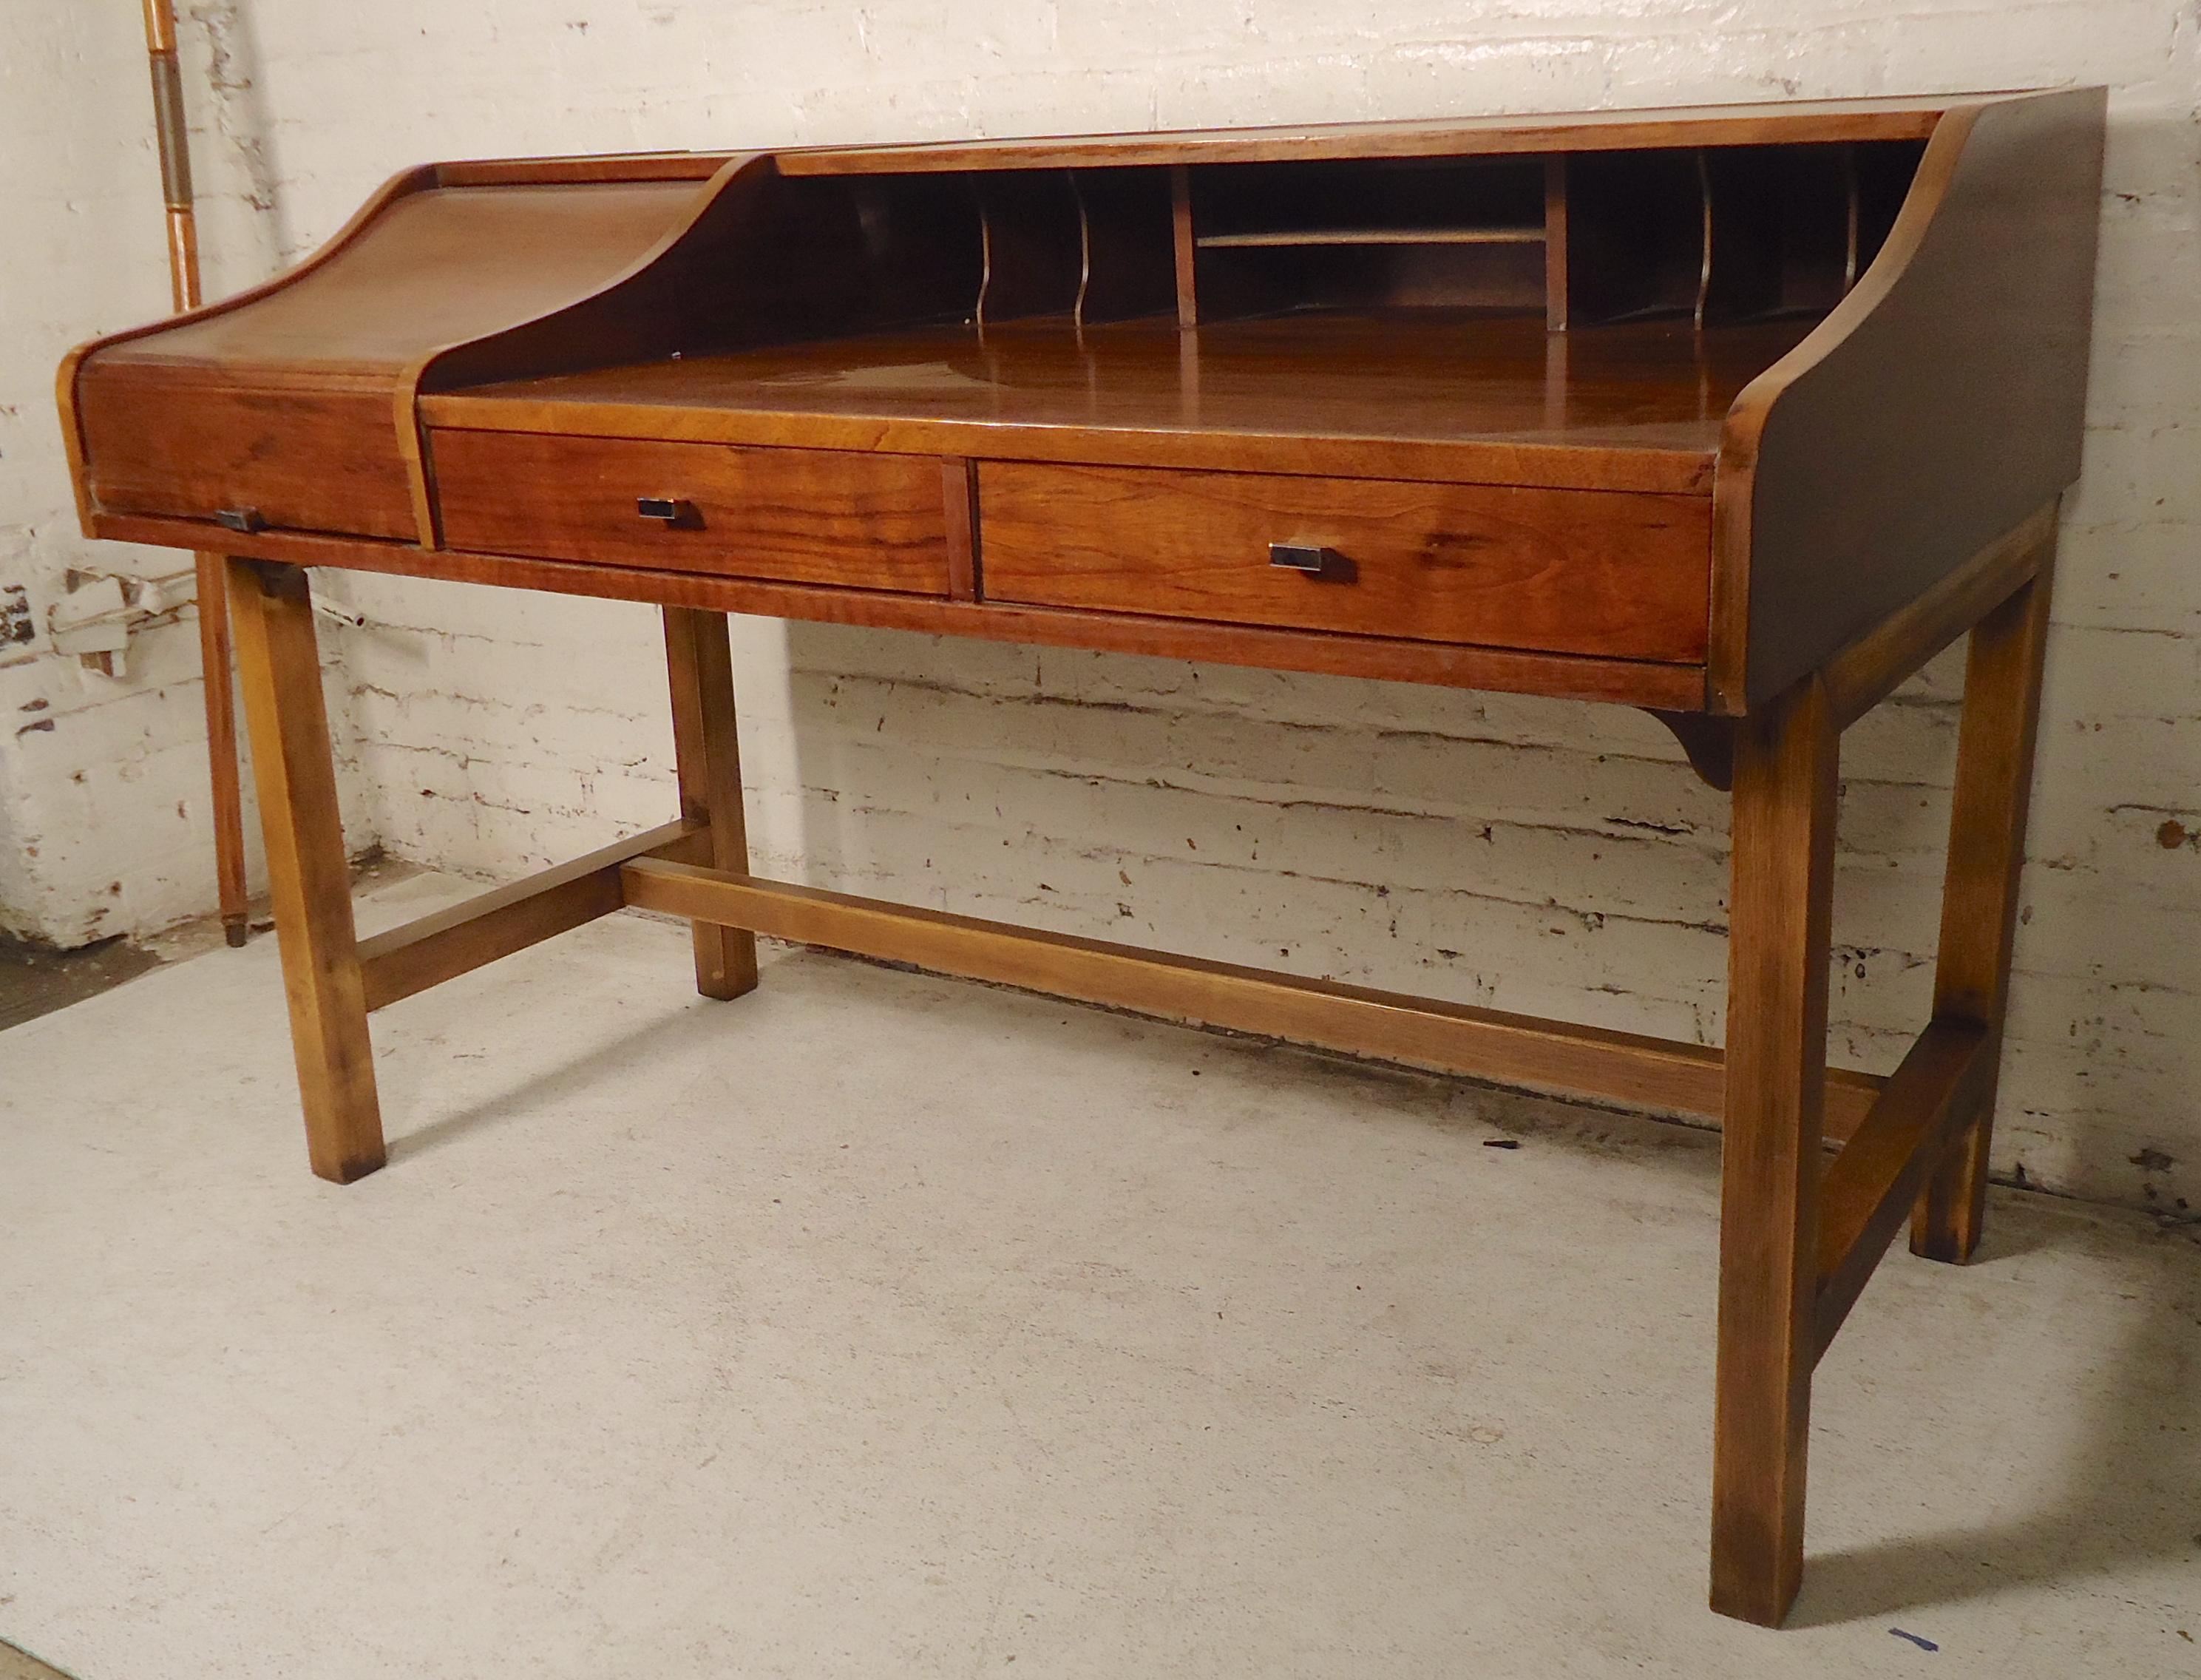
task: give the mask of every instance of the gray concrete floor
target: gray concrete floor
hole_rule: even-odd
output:
[[[1787,1632],[1727,1624],[1703,1610],[1717,1140],[1689,1129],[1399,1074],[802,952],[778,955],[756,996],[725,1006],[693,996],[680,929],[620,916],[387,1011],[375,1023],[392,1165],[347,1190],[306,1174],[272,940],[179,963],[0,1035],[0,1634],[85,1680],[204,1676],[2176,1676],[2201,1664],[2201,1247],[2139,1217],[1999,1191],[1982,1263],[1957,1270],[1892,1257],[1819,1372],[1808,1583]],[[422,877],[373,893],[368,925],[443,902],[449,884]]]

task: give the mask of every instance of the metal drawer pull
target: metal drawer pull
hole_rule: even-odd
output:
[[[1273,543],[1269,545],[1269,560],[1271,567],[1293,570],[1312,575],[1318,575],[1335,567],[1341,558],[1334,549],[1312,545]]]
[[[700,523],[694,503],[685,499],[667,497],[637,497],[637,514],[643,519],[660,521],[668,526],[690,526]]]
[[[267,522],[260,509],[255,506],[216,509],[213,516],[216,523],[232,532],[249,534],[266,529]]]

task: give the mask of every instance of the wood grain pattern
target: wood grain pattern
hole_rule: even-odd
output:
[[[1738,397],[1726,423],[1718,474],[1712,680],[1721,709],[1738,711],[1781,690],[2064,490],[2079,475],[2093,287],[2105,93],[2097,87],[2006,98],[1954,112],[1934,132],[1880,258],[1811,335]]]
[[[302,571],[232,560],[229,576],[239,667],[279,950],[312,1171],[324,1179],[346,1184],[380,1167],[385,1160],[367,1026],[366,1004],[308,587]]]
[[[949,322],[507,380],[422,398],[430,425],[1088,463],[1692,494],[1708,493],[1729,402],[1810,330],[1801,319],[1740,324],[1696,335],[1684,321],[1653,320],[1547,334],[1541,308],[1494,314],[1476,310],[1338,311],[1205,324],[1191,333],[1153,319],[1077,329],[1059,319],[1012,322],[985,332]]]
[[[744,799],[738,749],[729,631],[725,614],[669,606],[662,610],[677,772],[684,821],[708,830],[708,864],[717,869],[738,872],[748,869]],[[693,931],[697,990],[705,996],[728,1001],[753,990],[759,983],[754,938],[748,931],[698,922]]]
[[[623,908],[619,866],[640,855],[701,861],[710,854],[708,829],[683,819],[484,893],[358,943],[366,1006],[372,1012]]]
[[[1206,1023],[1372,1058],[1670,1112],[1709,1115],[1719,1112],[1724,1087],[1722,1052],[1709,1047],[1548,1020],[1010,925],[667,861],[636,861],[623,871],[629,904],[925,968],[1180,1021]],[[1855,1125],[1879,1094],[1879,1079],[1843,1072],[1830,1078],[1828,1111],[1841,1126]]]
[[[1811,678],[1741,723],[1735,744],[1725,1125],[1723,1134],[1711,1603],[1719,1612],[1772,1627],[1782,1621],[1800,1583],[1811,1369],[1817,1356],[1817,1280],[1833,856],[1839,738],[1822,684]]]
[[[1921,1195],[1913,1221],[1911,1248],[1924,1257],[1956,1263],[1971,1259],[1982,1230],[1994,1105],[2028,823],[2052,581],[2055,527],[2050,523],[2034,578],[1981,621],[1972,633],[1960,735],[1934,993],[1934,1019],[1976,1025],[1987,1033],[1980,1111],[1958,1149]]]
[[[180,376],[174,371],[97,361],[82,375],[81,405],[90,492],[101,510],[210,520],[220,509],[254,508],[273,526],[394,538],[411,537],[417,530],[408,480],[390,424],[389,395],[384,385],[332,379],[293,385],[244,385]]]
[[[514,180],[496,186],[453,186],[433,167],[401,176],[326,249],[276,282],[148,331],[100,340],[73,355],[62,372],[91,502],[119,511],[206,514],[220,507],[259,507],[272,524],[370,536],[420,535],[402,415],[392,409],[424,355],[561,305],[613,279],[698,203],[699,186],[688,179]]]
[[[96,355],[143,338],[167,332],[181,320],[200,320],[241,309],[315,273],[347,249],[397,200],[434,185],[437,172],[430,165],[403,171],[382,185],[330,240],[294,267],[270,279],[189,312],[187,316],[149,323],[91,340],[72,349],[64,357],[56,373],[56,398],[81,520],[88,522],[94,512],[78,396],[78,379],[85,363]]]
[[[1711,512],[1706,499],[1216,473],[1168,473],[985,461],[978,471],[989,600],[1685,663],[1703,657]],[[1329,547],[1339,558],[1314,578],[1271,565],[1270,543]]]
[[[946,537],[948,593],[957,601],[976,601],[979,590],[976,462],[952,457],[941,462],[942,501]]]
[[[825,148],[781,154],[782,167],[791,175],[901,173],[974,168],[1114,167],[1319,159],[1479,156],[1506,153],[1725,144],[1796,144],[1926,138],[1946,111],[1969,104],[1963,98],[1881,98],[1705,106],[1443,120],[1361,122],[1241,129],[975,140]]]
[[[152,366],[397,375],[424,351],[491,332],[613,280],[690,214],[702,195],[691,180],[515,184],[481,187],[439,185],[431,180],[387,202],[372,221],[304,273],[296,271],[243,304],[196,312],[158,331],[95,349],[92,361]]]
[[[1702,710],[1705,699],[1702,667],[1247,626],[916,596],[455,551],[431,551],[399,543],[366,543],[291,532],[231,537],[239,553],[301,565],[346,567],[359,570],[830,623],[872,626],[1040,645],[1088,648],[1270,668],[1611,702],[1673,711]],[[186,521],[106,515],[94,520],[93,533],[111,539],[176,546],[202,534]]]
[[[554,559],[582,556],[609,563],[937,595],[949,593],[947,517],[937,460],[845,452],[745,449],[712,444],[439,430],[431,435],[441,529],[449,544]],[[672,522],[642,518],[636,505],[643,497],[675,499],[694,510]]]

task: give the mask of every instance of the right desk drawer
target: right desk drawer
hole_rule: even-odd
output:
[[[1711,499],[1687,496],[986,461],[979,468],[982,573],[986,597],[1005,602],[1677,663],[1701,662],[1708,637]]]

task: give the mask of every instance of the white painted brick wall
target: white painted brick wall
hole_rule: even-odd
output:
[[[2144,1176],[2131,1155],[2201,1152],[2201,574],[2192,555],[2201,495],[2189,414],[2201,383],[2198,15],[2191,0],[1410,0],[1371,12],[1297,0],[835,6],[793,1],[341,5],[195,7],[192,31],[220,33],[229,85],[207,126],[231,161],[222,272],[242,282],[270,236],[291,256],[331,232],[384,174],[426,157],[685,145],[701,148],[2108,82],[2115,91],[2087,480],[2069,510],[1997,1165],[2081,1194],[2168,1203],[2198,1182],[2188,1165]],[[921,902],[1656,1032],[1720,1037],[1726,814],[1648,719],[1605,708],[815,626],[737,626],[745,756],[760,868]],[[433,865],[503,874],[568,855],[669,811],[669,759],[654,620],[647,609],[349,577],[329,584],[371,620],[341,640],[348,802],[355,831]],[[1846,741],[1834,1043],[1836,1058],[1885,1069],[1926,1010],[1961,661],[1949,655]]]
[[[21,585],[41,628],[72,567],[153,576],[190,566],[189,555],[86,541],[79,535],[53,402],[55,367],[74,342],[161,314],[169,305],[158,168],[151,144],[144,45],[136,7],[74,3],[0,7],[0,589]],[[130,680],[86,679],[74,659],[56,657],[45,642],[0,647],[0,928],[66,945],[171,923],[212,907],[211,837],[196,627],[189,616],[146,633],[132,648]],[[218,281],[234,285],[265,271],[274,259],[255,214],[235,190],[237,150],[208,134],[197,150]],[[192,85],[207,85],[202,44],[194,39]]]

